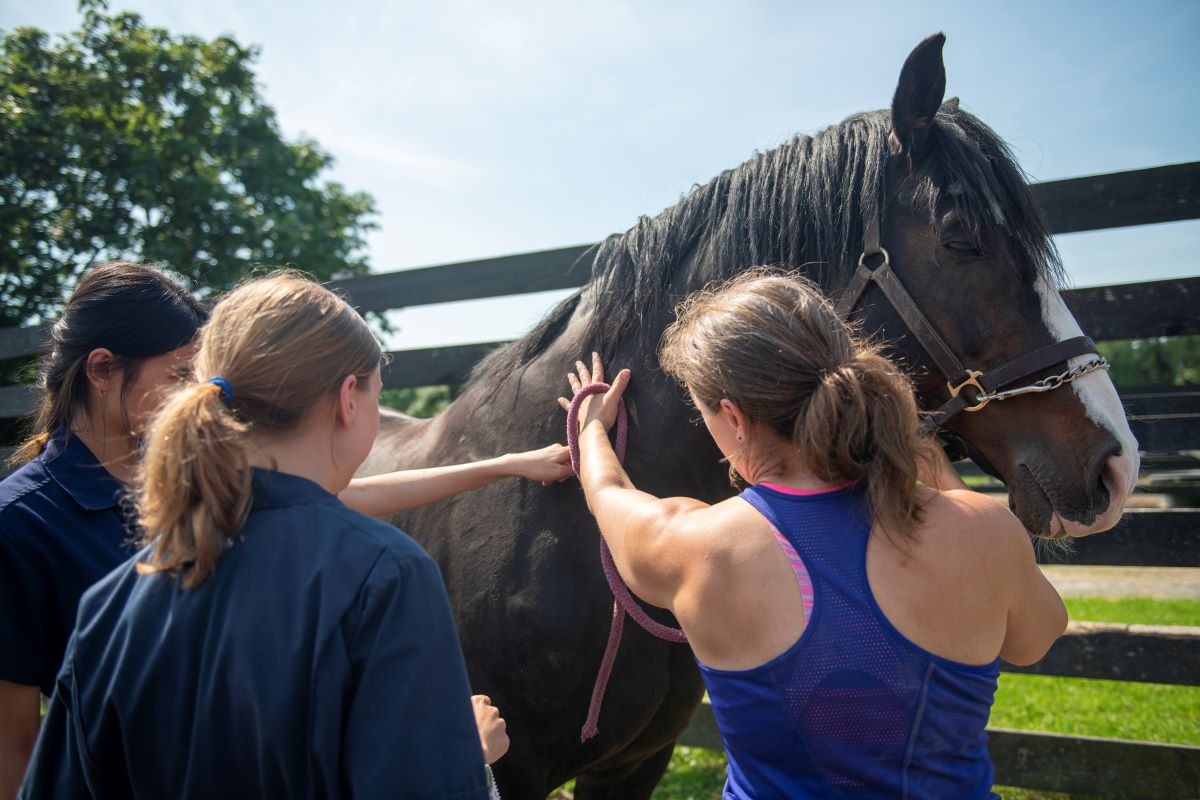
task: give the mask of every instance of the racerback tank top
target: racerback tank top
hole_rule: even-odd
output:
[[[748,670],[726,671],[699,665],[729,758],[725,798],[912,798],[916,800],[996,798],[985,730],[997,683],[999,660],[983,665],[969,665],[942,658],[910,642],[885,618],[869,587],[865,565],[870,526],[865,494],[851,487],[820,494],[796,495],[757,485],[741,494],[794,549],[811,581],[812,611],[802,635],[789,649],[767,663]]]

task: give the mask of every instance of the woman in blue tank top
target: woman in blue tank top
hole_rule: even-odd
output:
[[[635,489],[614,455],[607,436],[631,373],[622,370],[608,393],[591,397],[580,413],[581,483],[621,575],[643,600],[674,612],[694,649],[729,757],[726,798],[994,798],[985,730],[1001,659],[1024,665],[1038,660],[1065,628],[1066,612],[1059,596],[1037,568],[1029,536],[1007,508],[962,486],[941,451],[918,440],[916,403],[907,379],[874,348],[857,341],[811,282],[758,271],[687,299],[664,337],[660,362],[687,389],[732,472],[750,485],[741,495],[711,506],[691,498],[656,498]],[[604,377],[598,356],[568,377],[573,389]]]

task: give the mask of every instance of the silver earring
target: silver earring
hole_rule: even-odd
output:
[[[742,433],[740,431],[736,432],[736,441],[741,442],[743,439]]]

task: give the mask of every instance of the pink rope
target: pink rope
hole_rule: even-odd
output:
[[[686,643],[686,636],[682,630],[664,625],[650,618],[632,596],[617,570],[607,545],[601,535],[600,540],[601,561],[608,585],[614,596],[613,614],[608,641],[594,687],[587,718],[581,732],[581,741],[585,742],[598,733],[598,718],[622,635],[625,613],[629,614],[643,629],[660,639],[676,643]],[[579,475],[580,452],[578,438],[578,413],[583,400],[590,395],[607,392],[610,385],[596,381],[580,389],[573,398],[567,417],[567,436],[571,462],[575,475]],[[619,461],[624,462],[628,431],[628,415],[623,401],[618,411],[615,452]]]
[[[598,717],[606,691],[607,685],[619,647],[622,636],[625,614],[614,598],[609,636],[599,671],[593,689],[587,717],[581,732],[581,742],[585,742],[598,734]]]

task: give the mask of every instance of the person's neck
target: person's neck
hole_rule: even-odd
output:
[[[334,495],[342,490],[344,481],[332,457],[332,444],[328,433],[314,428],[291,433],[285,436],[250,435],[251,445],[249,449],[249,462],[251,466],[285,473],[309,479]]]
[[[102,420],[98,420],[96,414],[86,413],[80,415],[70,427],[71,433],[82,442],[108,472],[119,481],[127,483],[133,475],[136,465],[136,439],[126,432],[120,431],[107,431]]]
[[[754,475],[752,482],[756,484],[768,483],[807,492],[827,490],[839,485],[818,479],[804,464],[794,461],[790,461],[775,467],[766,469]]]

